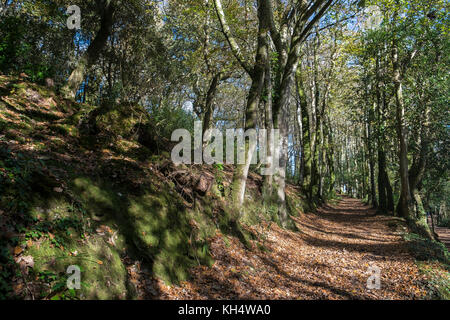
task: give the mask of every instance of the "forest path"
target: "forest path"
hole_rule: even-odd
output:
[[[437,235],[440,241],[446,246],[449,251],[450,249],[450,228],[440,227],[434,225],[434,231]],[[433,225],[431,222],[431,219],[432,218],[428,217],[428,224],[432,229]]]
[[[408,251],[407,244],[401,237],[402,231],[398,221],[392,217],[374,215],[374,211],[357,199],[343,198],[337,205],[324,205],[315,213],[302,214],[295,219],[299,231],[287,231],[274,224],[250,228],[255,232],[265,235],[260,240],[264,246],[264,251],[257,248],[248,251],[236,238],[224,236],[216,236],[211,243],[211,252],[215,260],[212,268],[200,266],[193,269],[192,279],[177,286],[168,287],[156,280],[154,285],[159,294],[152,298],[167,299],[421,299],[427,293],[421,288],[424,280]],[[380,268],[381,289],[371,290],[366,287],[370,276],[369,267]]]

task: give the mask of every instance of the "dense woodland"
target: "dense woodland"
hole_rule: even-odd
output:
[[[0,2],[0,197],[1,259],[0,298],[81,298],[73,291],[36,289],[26,277],[30,274],[53,285],[65,265],[49,269],[41,267],[35,244],[45,247],[50,256],[57,249],[73,258],[82,250],[102,267],[107,259],[98,257],[93,234],[113,235],[108,239],[109,247],[126,248],[109,261],[145,260],[152,278],[177,283],[192,277],[191,267],[210,264],[210,256],[219,261],[211,239],[216,229],[249,249],[266,235],[268,225],[276,224],[278,232],[302,232],[302,221],[323,221],[306,215],[343,199],[345,208],[373,219],[390,219],[389,226],[400,224],[414,236],[409,242],[441,262],[439,298],[448,298],[448,252],[434,228],[450,228],[449,54],[449,2],[442,0],[314,0],[169,0],[95,0],[15,1],[8,0]],[[202,132],[235,128],[267,130],[270,143],[272,130],[280,130],[280,147],[267,150],[267,162],[279,159],[279,167],[273,174],[260,176],[263,164],[251,164],[251,158],[262,151],[249,141],[245,141],[245,161],[241,164],[186,165],[174,166],[170,161],[173,130],[181,128],[194,132],[194,121],[202,122]],[[153,293],[143,297],[190,298],[293,298],[286,294],[236,294],[184,296],[179,292]],[[94,292],[85,288],[85,298],[137,298],[140,288],[126,294],[127,289],[114,285]],[[397,291],[388,288],[382,296],[361,295],[347,296],[332,292],[310,298],[385,298]],[[58,235],[63,225],[86,243],[83,248]],[[74,13],[66,8],[74,5],[80,7],[80,28],[70,28]],[[428,293],[412,295],[391,296],[399,299],[424,298]],[[117,212],[109,219],[98,213],[106,207],[108,212]],[[350,198],[360,199],[366,207],[355,206]],[[322,232],[330,232],[325,222],[317,227]],[[202,275],[195,271],[194,280],[203,281]],[[16,268],[22,270],[22,276],[14,276]],[[71,204],[72,210],[59,209]]]

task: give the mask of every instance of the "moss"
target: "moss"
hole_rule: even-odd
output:
[[[440,262],[449,267],[450,267],[450,255],[445,245],[439,242],[427,239],[420,235],[413,233],[408,233],[404,235],[404,239],[408,242],[408,247],[410,252],[417,260],[422,261],[436,261]]]
[[[73,105],[72,103],[72,108],[76,109],[76,112],[65,118],[64,123],[71,126],[78,126],[82,118],[86,116],[90,111],[94,109],[94,107],[89,105],[83,104]]]
[[[23,82],[19,82],[21,83],[16,83],[12,84],[12,88],[16,89],[15,92],[16,90],[18,94],[26,94],[26,90],[28,86],[27,83]]]
[[[260,203],[252,201],[253,200],[248,200],[245,204],[245,209],[242,214],[239,220],[241,224],[242,223],[249,226],[259,224],[263,218],[268,218],[266,207],[267,206],[264,206]]]
[[[33,196],[32,202],[34,206],[29,211],[29,218],[36,222],[28,228],[24,241],[28,239],[33,240],[32,245],[25,251],[24,255],[32,255],[35,263],[33,272],[38,277],[43,271],[56,275],[55,279],[50,283],[50,287],[44,290],[43,297],[51,297],[66,290],[65,281],[67,277],[66,271],[69,266],[76,265],[80,267],[82,271],[81,275],[82,287],[77,293],[77,298],[98,299],[114,299],[130,297],[127,288],[127,274],[126,269],[120,258],[120,253],[123,247],[121,239],[117,239],[115,247],[107,243],[107,238],[93,234],[87,225],[83,208],[75,205],[62,194],[56,193],[58,195],[51,198],[47,192],[42,191]],[[49,289],[58,284],[62,284],[59,289]],[[86,240],[85,236],[86,232],[90,233]]]
[[[191,221],[195,221],[195,225],[197,229],[197,240],[206,240],[212,238],[216,233],[217,228],[210,216],[207,216],[203,210],[189,210],[188,213],[188,219]]]
[[[427,284],[427,298],[435,300],[450,300],[450,273],[448,267],[446,268],[439,264],[419,261],[418,260],[417,265],[421,273],[425,274],[428,280]]]
[[[68,246],[63,250],[52,245],[49,239],[40,243],[39,247],[33,245],[25,254],[33,256],[35,263],[34,272],[51,271],[58,275],[56,281],[65,280],[67,268],[72,265],[80,266],[81,272],[81,289],[78,295],[80,298],[93,299],[116,299],[128,297],[127,290],[127,272],[125,267],[120,258],[119,253],[102,238],[98,236],[93,236],[89,240],[82,243],[74,242]],[[77,252],[76,256],[70,255],[70,252]]]
[[[112,108],[105,114],[97,118],[98,125],[111,132],[118,136],[129,138],[135,133],[135,127],[141,125],[145,123],[147,119],[147,113],[143,107],[135,105],[133,106],[121,104],[122,105],[117,105]]]
[[[431,240],[434,238],[431,230],[428,225],[427,221],[426,216],[423,216],[418,219],[411,219],[407,221],[409,226],[412,231],[413,232],[420,235],[420,236],[428,239]]]
[[[69,128],[70,127],[59,124],[55,124],[57,125],[53,125],[49,126],[49,129],[56,133],[56,134],[65,135],[69,134],[70,132]]]
[[[100,299],[125,298],[127,273],[125,266],[123,264],[117,251],[112,249],[102,238],[94,238],[88,242],[84,248],[81,248],[80,255],[84,254],[90,259],[79,259],[80,266],[85,270],[83,279],[81,280],[90,285],[84,290],[87,299]],[[102,264],[98,264],[101,260]]]
[[[91,180],[87,178],[76,178],[73,182],[73,188],[80,198],[83,203],[90,214],[92,218],[96,219],[112,212],[118,208],[114,205],[117,201],[117,196],[110,190],[101,187],[97,185]]]
[[[146,254],[153,262],[153,271],[156,276],[162,279],[167,283],[176,283],[188,279],[188,269],[197,264],[211,264],[211,259],[207,250],[198,250],[206,245],[205,241],[196,235],[197,230],[193,230],[188,220],[188,215],[184,210],[180,210],[181,206],[177,205],[176,200],[166,198],[165,192],[158,195],[148,194],[138,197],[131,197],[128,211],[130,222],[135,226],[134,242],[138,244],[140,251]]]
[[[146,260],[154,274],[168,283],[177,283],[188,278],[189,269],[198,264],[212,265],[212,261],[204,236],[199,236],[198,231],[193,229],[189,222],[189,216],[179,199],[171,195],[166,186],[152,193],[150,190],[126,195],[126,191],[115,190],[105,183],[97,183],[88,178],[76,178],[73,183],[74,189],[90,215],[98,216],[99,212],[103,212],[101,217],[96,217],[103,223],[113,223],[121,226],[120,231],[128,247],[131,245],[137,256]]]

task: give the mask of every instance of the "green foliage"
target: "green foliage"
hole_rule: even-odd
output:
[[[117,221],[122,227],[121,231],[126,241],[133,243],[139,255],[151,263],[154,274],[168,283],[175,283],[187,279],[189,269],[199,263],[210,265],[211,259],[204,237],[197,238],[197,231],[192,229],[189,221],[180,200],[171,196],[168,189],[160,190],[154,193],[149,190],[139,195],[134,195],[120,196],[118,190],[111,189],[106,183],[96,183],[87,178],[76,178],[74,182],[74,188],[79,196],[81,202],[85,204],[88,212],[92,217],[96,217],[105,222],[110,221]]]
[[[38,277],[41,282],[48,284],[47,289],[42,289],[41,298],[45,297],[54,300],[78,299],[82,298],[93,299],[116,299],[123,298],[127,291],[127,275],[125,267],[120,258],[120,253],[117,248],[110,245],[100,236],[92,235],[85,241],[76,241],[74,237],[71,242],[67,242],[65,248],[55,246],[50,239],[45,239],[41,240],[39,249],[35,245],[26,250],[26,254],[34,257],[35,265],[33,271],[34,277]],[[80,267],[81,273],[81,290],[73,292],[67,288],[66,283],[69,275],[66,272],[69,265],[76,265]],[[77,254],[69,254],[69,252],[75,253]]]
[[[150,114],[150,120],[154,127],[157,135],[165,138],[170,139],[173,131],[177,129],[185,129],[189,131],[193,136],[194,126],[194,122],[195,120],[194,115],[181,108],[173,107],[165,103],[156,107],[150,107],[148,110]]]
[[[428,280],[427,286],[428,292],[427,298],[435,300],[450,300],[450,274],[448,266],[443,268],[435,265],[419,261],[417,264],[421,272],[427,276]]]
[[[11,296],[12,290],[10,279],[14,276],[15,272],[15,266],[14,260],[4,240],[0,240],[0,266],[2,267],[0,271],[0,300],[5,300]]]
[[[450,228],[450,218],[445,218],[447,219],[442,219],[439,223],[438,225],[439,227]]]
[[[45,61],[45,57],[38,54],[38,35],[30,32],[33,28],[34,23],[31,23],[28,19],[23,16],[8,16],[0,19],[0,71],[7,73],[14,72],[24,72],[34,81],[41,81],[48,77],[54,76],[54,68],[51,61]],[[45,27],[42,26],[41,32],[45,32]]]
[[[224,165],[222,164],[213,164],[213,167],[215,172],[215,176],[217,188],[221,195],[223,196],[225,195],[224,178],[225,178],[224,173]]]
[[[434,241],[428,239],[413,233],[408,233],[403,235],[408,244],[409,251],[416,260],[420,271],[426,275],[429,280],[427,284],[428,288],[428,298],[433,299],[446,300],[450,300],[450,285],[449,281],[450,261],[450,254],[444,244]]]
[[[446,248],[445,245],[439,242],[433,241],[423,237],[417,234],[412,233],[404,234],[404,238],[408,243],[410,252],[417,260],[422,261],[427,261],[429,260],[434,261],[438,261],[450,267],[450,254]]]
[[[57,247],[65,246],[68,238],[75,232],[78,236],[82,234],[83,228],[83,224],[81,220],[77,218],[63,218],[61,219],[56,219],[53,221],[42,221],[37,223],[33,225],[25,231],[25,236],[24,236],[26,240],[38,240],[44,237],[50,240],[51,244],[55,245]],[[56,233],[51,235],[50,236],[50,232]]]
[[[32,158],[20,153],[14,154],[10,149],[0,146],[0,158],[4,160],[0,160],[0,195],[2,195],[0,201],[1,207],[11,211],[15,211],[23,214],[29,209],[30,203],[29,201],[32,190],[33,181],[36,179],[36,175],[42,175],[43,162]]]

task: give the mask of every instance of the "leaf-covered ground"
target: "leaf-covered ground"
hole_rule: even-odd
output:
[[[408,252],[407,243],[402,239],[403,225],[394,218],[385,216],[374,216],[374,212],[364,205],[359,200],[344,198],[339,204],[322,207],[317,213],[303,214],[295,219],[300,232],[292,232],[281,229],[275,224],[259,226],[257,231],[264,235],[264,250],[247,251],[236,239],[223,240],[219,235],[212,242],[212,254],[216,261],[212,268],[200,267],[193,270],[193,279],[178,286],[169,287],[156,280],[147,282],[140,293],[145,297],[149,298],[156,285],[162,299],[424,299],[427,293],[424,287],[427,278],[419,270],[414,260]],[[381,290],[367,290],[368,270],[371,265],[381,269]],[[145,276],[138,280],[145,282]]]
[[[446,246],[449,251],[450,249],[450,229],[448,228],[436,226],[434,226],[434,231],[437,235],[440,241]],[[429,223],[430,227],[432,224],[430,220],[430,218],[428,218]]]
[[[254,173],[249,175],[247,205],[256,220],[245,225],[245,237],[239,228],[233,229],[224,209],[228,204],[227,198],[222,192],[194,198],[192,190],[184,183],[178,188],[170,178],[174,173],[164,169],[164,157],[156,157],[124,129],[123,137],[112,124],[119,123],[122,129],[124,121],[118,115],[116,121],[104,120],[109,126],[95,141],[87,140],[78,130],[79,119],[90,107],[60,99],[50,90],[24,80],[0,76],[0,297],[28,299],[136,299],[414,299],[431,298],[429,283],[438,283],[440,296],[450,297],[448,271],[437,262],[417,264],[415,258],[438,258],[448,264],[437,243],[429,244],[413,236],[410,243],[402,239],[407,231],[403,220],[385,216],[375,216],[374,212],[357,200],[345,198],[338,204],[323,207],[315,213],[300,213],[308,210],[300,190],[288,185],[290,204],[299,215],[294,218],[298,231],[284,230],[261,215],[263,208],[259,191],[262,179]],[[65,290],[66,268],[70,263],[83,266],[83,281],[90,286],[73,295]],[[370,265],[381,269],[381,290],[370,290],[366,287]],[[218,173],[210,167],[210,172],[222,186],[228,186],[233,171],[229,167]],[[186,277],[190,269],[191,278],[176,285],[168,285]],[[411,242],[415,247],[417,254],[411,255]],[[186,173],[193,174],[193,168],[185,168]],[[210,266],[210,253],[215,262]],[[207,168],[199,167],[202,174]]]

